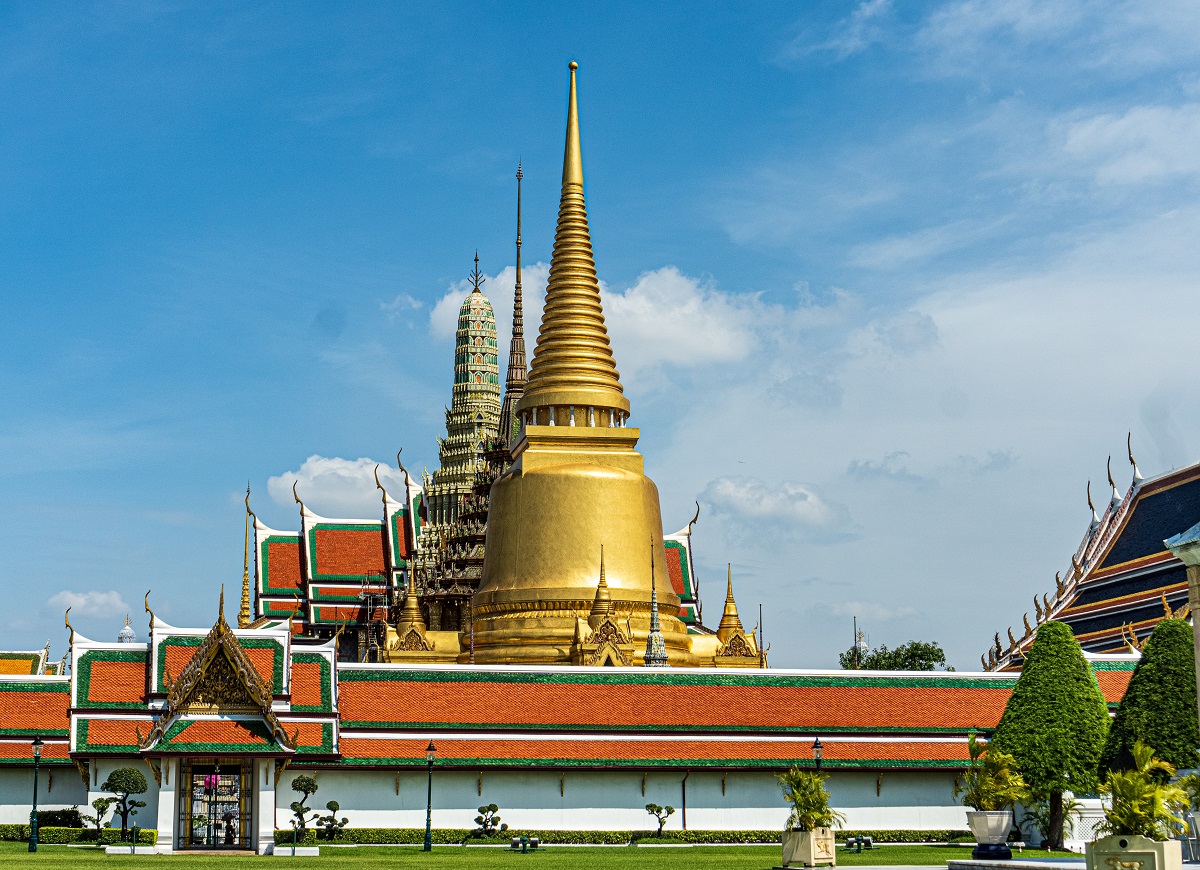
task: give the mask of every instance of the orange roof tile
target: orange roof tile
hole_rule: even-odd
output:
[[[325,702],[322,691],[323,671],[321,664],[317,662],[294,662],[292,666],[291,697],[292,704],[314,707],[319,707]]]
[[[385,569],[382,529],[368,531],[355,529],[317,528],[312,533],[315,539],[316,549],[313,570],[323,576],[338,575],[357,575],[382,574]]]
[[[0,731],[25,733],[63,731],[69,727],[67,711],[69,707],[70,695],[65,684],[61,684],[56,691],[29,689],[10,691],[6,690],[0,691]]]
[[[86,701],[96,703],[127,702],[140,700],[144,696],[146,675],[146,662],[105,661],[98,660],[90,663],[90,676]]]
[[[24,741],[2,741],[0,745],[0,759],[33,762],[30,744]],[[67,742],[59,742],[45,741],[42,751],[42,760],[68,760],[69,756],[68,752],[69,748]]]

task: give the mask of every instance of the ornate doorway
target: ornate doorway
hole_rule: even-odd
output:
[[[237,758],[184,759],[181,764],[179,818],[179,847],[185,849],[235,850],[253,848],[250,841],[251,817],[252,765]]]

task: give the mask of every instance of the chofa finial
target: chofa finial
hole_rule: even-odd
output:
[[[1144,479],[1139,469],[1136,461],[1132,452],[1131,439],[1131,431],[1127,433],[1127,450],[1129,462],[1133,468],[1133,478],[1135,483],[1142,481]]]

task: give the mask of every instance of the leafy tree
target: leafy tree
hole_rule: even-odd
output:
[[[838,826],[846,820],[844,816],[829,807],[830,796],[824,786],[828,776],[793,765],[785,774],[776,775],[784,796],[791,809],[785,830],[811,831],[816,829]]]
[[[954,787],[954,794],[957,799],[962,794],[964,805],[979,811],[996,811],[1010,809],[1013,805],[1026,799],[1028,792],[1025,782],[1015,768],[1015,762],[1011,755],[991,749],[989,745],[978,742],[975,733],[968,735],[968,745],[970,760],[968,769]]]
[[[292,802],[290,806],[295,817],[294,825],[297,829],[301,839],[306,831],[308,822],[317,820],[317,814],[309,819],[308,813],[312,810],[304,804],[319,789],[315,778],[307,775],[299,775],[292,780],[291,788],[302,795],[301,800]]]
[[[925,671],[941,669],[953,671],[953,667],[946,667],[945,653],[937,642],[923,642],[914,640],[901,645],[894,650],[882,645],[868,651],[859,651],[857,665],[855,661],[856,652],[854,646],[839,655],[840,668],[847,669]]]
[[[493,803],[478,808],[478,814],[474,821],[479,827],[471,833],[477,837],[490,837],[500,832],[507,831],[509,826],[505,823],[500,823],[499,809],[498,805]]]
[[[101,789],[116,795],[116,806],[115,811],[121,818],[121,841],[128,840],[128,830],[129,816],[137,816],[137,809],[145,807],[147,802],[132,799],[132,795],[145,793],[148,789],[147,781],[141,772],[133,768],[118,768],[111,773],[101,785]]]
[[[1178,768],[1194,767],[1197,761],[1196,751],[1200,744],[1200,728],[1197,721],[1197,699],[1192,627],[1183,619],[1166,619],[1159,622],[1143,647],[1141,660],[1136,667],[1127,690],[1113,719],[1100,761],[1101,775],[1108,770],[1130,770],[1134,765],[1132,746],[1139,740],[1152,747],[1159,758]]]
[[[990,744],[992,750],[1011,755],[1035,798],[1048,800],[1050,810],[1046,846],[1063,849],[1063,792],[1086,793],[1098,785],[1097,765],[1104,742],[1108,720],[1107,707],[1091,668],[1068,625],[1050,620],[1039,626],[1018,680]]]
[[[91,805],[95,810],[95,814],[82,815],[82,819],[89,825],[94,825],[97,832],[97,840],[99,840],[108,812],[112,805],[116,802],[116,798],[107,798],[101,797],[92,801]]]
[[[329,815],[319,817],[315,819],[316,824],[323,829],[323,835],[326,840],[336,840],[348,822],[348,818],[344,817],[339,820],[336,815],[340,809],[340,803],[332,799],[326,805]]]
[[[1100,787],[1100,792],[1111,796],[1111,805],[1105,812],[1105,820],[1099,828],[1107,833],[1143,836],[1153,840],[1166,840],[1172,837],[1175,830],[1184,824],[1183,812],[1190,804],[1188,791],[1176,785],[1163,782],[1174,776],[1176,770],[1174,766],[1155,757],[1153,749],[1140,741],[1135,741],[1131,749],[1132,764],[1130,768],[1111,772],[1106,783]]]
[[[654,816],[659,826],[655,835],[661,837],[664,826],[670,815],[674,814],[675,808],[671,806],[664,807],[653,803],[645,804],[646,812]]]

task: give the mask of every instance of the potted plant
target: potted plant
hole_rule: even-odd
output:
[[[794,863],[809,867],[819,864],[836,865],[835,843],[833,828],[844,822],[844,817],[829,807],[829,794],[823,785],[828,777],[793,766],[788,772],[777,776],[785,798],[791,809],[783,835],[782,867],[787,867]]]
[[[1110,796],[1111,804],[1105,811],[1105,820],[1098,829],[1106,834],[1085,846],[1087,870],[1182,870],[1182,853],[1180,840],[1169,839],[1184,822],[1183,814],[1190,805],[1190,796],[1185,789],[1168,781],[1175,775],[1175,768],[1167,762],[1157,759],[1152,748],[1137,740],[1131,750],[1133,769],[1110,771],[1107,781],[1100,787],[1101,793]]]
[[[970,811],[966,813],[968,824],[976,840],[976,846],[972,854],[973,859],[1011,859],[1011,851],[1006,844],[1013,822],[1013,806],[1026,798],[1028,791],[1025,781],[1015,768],[1015,762],[1012,756],[996,750],[989,751],[988,745],[979,741],[973,732],[968,737],[969,764],[965,773],[955,784],[954,793]]]

